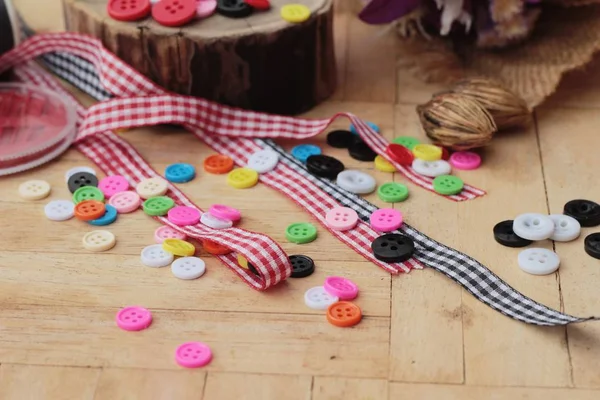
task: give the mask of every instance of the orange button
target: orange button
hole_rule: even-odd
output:
[[[223,155],[218,154],[216,155],[212,155],[204,160],[204,169],[208,172],[214,174],[223,174],[227,173],[232,170],[234,165],[233,161],[229,156]]]
[[[362,313],[359,307],[353,303],[345,301],[340,301],[329,306],[327,312],[327,320],[333,325],[340,327],[350,327],[359,323],[362,318]]]
[[[232,250],[215,242],[207,240],[203,240],[202,243],[204,249],[209,253],[215,255],[223,255],[228,254],[232,252]]]
[[[74,213],[76,218],[83,221],[88,221],[97,219],[101,217],[105,214],[105,206],[102,202],[94,200],[86,200],[77,204],[74,209]]]

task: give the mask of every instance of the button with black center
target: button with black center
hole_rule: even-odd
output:
[[[253,10],[251,6],[247,4],[244,0],[217,0],[217,6],[216,11],[220,14],[227,17],[234,18],[243,18],[249,16]]]
[[[306,277],[310,275],[314,272],[315,268],[314,261],[310,257],[303,255],[292,255],[289,257],[292,267],[292,271],[291,278],[302,278]]]
[[[73,193],[78,189],[85,186],[89,186],[98,187],[98,181],[97,177],[93,174],[86,172],[80,172],[75,174],[71,175],[68,181],[68,187],[71,193]]]
[[[585,238],[584,242],[584,246],[585,252],[593,258],[600,259],[600,233],[592,233]]]
[[[254,266],[250,263],[248,263],[248,268],[255,276],[259,277],[261,276],[260,274]]]
[[[335,158],[329,156],[323,155],[312,155],[307,158],[306,164],[308,171],[314,175],[330,179],[335,179],[339,173],[345,169],[344,164]]]
[[[498,223],[494,226],[493,231],[495,240],[500,244],[509,247],[518,248],[527,246],[533,242],[527,239],[524,239],[515,234],[513,230],[513,220],[507,220]]]
[[[355,159],[361,161],[374,161],[377,155],[365,142],[359,139],[355,139],[348,149],[350,156]]]
[[[406,261],[412,257],[414,250],[414,243],[412,239],[406,236],[398,234],[386,234],[379,237],[372,242],[371,247],[376,258],[382,261],[392,263]]]
[[[356,136],[351,132],[347,130],[337,130],[330,132],[327,136],[327,144],[333,147],[338,148],[347,148],[356,140]]]
[[[591,227],[600,225],[600,205],[592,201],[586,200],[579,199],[575,200],[572,200],[566,203],[564,207],[563,213],[574,218],[584,227]]]

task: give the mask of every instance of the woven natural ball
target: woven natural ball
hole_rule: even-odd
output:
[[[478,102],[466,96],[453,93],[438,94],[426,104],[417,106],[417,112],[424,130],[427,135],[435,144],[455,150],[465,150],[484,146],[489,143],[497,129],[491,114]]]

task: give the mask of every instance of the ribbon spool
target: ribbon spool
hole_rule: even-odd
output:
[[[4,54],[16,46],[19,42],[19,28],[17,16],[14,8],[10,0],[0,0],[0,55]],[[4,80],[4,81],[8,80],[8,74],[0,74],[0,81]]]

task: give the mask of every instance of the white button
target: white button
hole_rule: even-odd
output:
[[[557,254],[549,250],[542,248],[530,248],[520,252],[518,256],[518,263],[520,268],[526,272],[535,275],[545,275],[553,273],[559,268],[560,260]]]
[[[526,213],[518,216],[513,223],[513,230],[516,235],[524,239],[536,241],[550,238],[554,232],[554,222],[547,216],[535,213]]]
[[[421,175],[431,177],[435,177],[443,175],[447,175],[451,173],[451,165],[447,161],[443,160],[427,161],[420,159],[415,158],[412,164],[412,167],[416,173]]]
[[[374,191],[376,187],[376,182],[374,178],[367,174],[363,172],[355,170],[347,170],[340,172],[337,176],[337,184],[344,189],[357,194],[366,194],[370,193]]]
[[[201,217],[200,222],[205,225],[214,229],[225,229],[229,228],[233,226],[233,221],[221,219],[216,217],[209,212],[205,212]]]
[[[84,235],[83,240],[83,244],[86,249],[92,251],[96,252],[100,252],[108,250],[112,248],[116,244],[116,240],[115,235],[108,231],[102,230],[97,230],[88,233]]]
[[[304,296],[305,304],[310,308],[318,310],[326,310],[330,305],[335,303],[339,301],[339,298],[330,294],[325,290],[323,286],[317,286],[319,287],[314,287],[305,292]]]
[[[581,231],[581,227],[579,222],[572,217],[566,215],[560,214],[554,214],[549,216],[554,223],[554,230],[553,235],[549,238],[552,240],[562,242],[566,242],[571,241],[577,239],[580,235]]]
[[[153,177],[155,178],[144,179],[136,186],[136,190],[140,197],[144,199],[147,199],[151,197],[161,196],[165,194],[168,190],[168,185],[166,181],[157,177]]]
[[[256,152],[249,157],[247,167],[254,170],[259,173],[266,173],[271,171],[275,168],[279,161],[279,155],[272,150],[265,149],[267,150],[261,150]]]
[[[151,245],[144,248],[141,253],[141,261],[145,266],[157,268],[167,266],[173,262],[174,258],[173,254],[170,253],[164,250],[161,244],[154,244],[156,245]]]
[[[178,259],[172,264],[171,269],[174,276],[180,279],[190,280],[198,278],[204,274],[206,269],[205,264],[203,260],[197,257],[183,257]]]
[[[68,170],[65,174],[65,182],[68,182],[69,178],[73,175],[79,173],[84,172],[96,175],[96,174],[95,170],[89,167],[85,166],[77,166],[79,167],[74,167]]]
[[[37,200],[42,199],[46,197],[50,194],[51,189],[49,184],[45,181],[39,180],[33,180],[22,183],[18,190],[19,194],[23,199],[30,200]]]
[[[44,209],[46,217],[51,220],[56,221],[63,221],[68,220],[74,216],[74,202],[67,200],[55,200],[50,202],[46,205]]]

